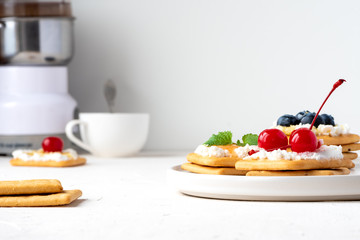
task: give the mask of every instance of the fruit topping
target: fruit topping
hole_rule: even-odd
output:
[[[319,143],[315,135],[311,130],[313,126],[314,126],[316,122],[320,112],[327,100],[336,88],[340,86],[346,80],[340,79],[334,84],[332,89],[322,104],[317,113],[313,118],[313,120],[309,129],[303,128],[302,128],[295,130],[291,133],[289,141],[293,152],[312,152],[316,150],[319,145]],[[309,112],[301,121],[303,124],[303,120],[311,114]],[[321,146],[321,141],[320,144]]]
[[[248,153],[249,157],[250,156],[260,151],[258,150],[250,150]]]
[[[297,153],[304,152],[312,152],[316,150],[318,145],[318,141],[314,133],[310,130],[306,128],[300,128],[298,129],[293,131],[290,136],[289,141],[293,152],[299,152]]]
[[[306,114],[303,118],[302,117],[301,124],[311,124],[313,122],[314,118],[317,115],[314,113],[310,113]],[[318,116],[315,121],[314,126],[317,127],[321,124],[325,124],[325,123],[322,117],[320,116]]]
[[[300,123],[300,122],[305,115],[309,113],[311,113],[307,110],[303,111],[302,111],[296,114],[296,116],[295,116],[298,122]]]
[[[286,149],[288,145],[288,139],[286,135],[281,130],[277,129],[264,129],[260,134],[258,138],[258,146],[261,148],[265,149],[266,151],[270,151],[278,149]]]
[[[333,117],[330,115],[326,114],[322,114],[320,115],[324,121],[325,126],[326,125],[330,125],[335,126],[335,122]]]
[[[328,99],[335,89],[341,85],[346,80],[340,79],[334,84],[332,89],[320,107],[317,113],[311,113],[308,111],[299,112],[295,118],[303,124],[311,124],[309,128],[301,128],[297,129],[292,132],[288,142],[287,136],[281,130],[277,129],[267,129],[261,132],[258,139],[258,146],[268,151],[272,151],[278,149],[285,149],[291,147],[292,152],[314,152],[316,149],[321,147],[322,143],[318,141],[312,129],[314,125],[317,127],[321,124],[325,124],[325,121],[322,116],[319,116],[320,111]],[[279,118],[278,123],[280,126],[279,122],[288,125],[292,119],[291,115],[285,115]],[[323,113],[325,120],[326,118],[326,123],[334,123],[332,116]]]
[[[57,137],[48,137],[44,139],[42,143],[42,147],[44,151],[45,152],[61,152],[63,149],[63,142],[61,138]]]
[[[284,126],[288,127],[292,125],[296,125],[300,123],[295,116],[288,114],[286,114],[282,116],[277,120],[277,125]]]

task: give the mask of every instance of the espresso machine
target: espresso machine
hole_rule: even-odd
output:
[[[65,124],[76,116],[77,108],[77,102],[68,94],[68,77],[67,64],[71,61],[74,51],[74,19],[72,15],[71,4],[70,0],[9,0],[0,2],[0,155],[10,155],[13,150],[23,148],[37,149],[41,147],[42,140],[48,136],[57,136],[63,139],[65,148],[71,144],[65,136]]]

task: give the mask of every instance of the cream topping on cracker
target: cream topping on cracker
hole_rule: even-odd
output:
[[[247,144],[243,147],[239,147],[234,150],[234,151],[237,155],[240,158],[244,158],[248,156],[249,156],[248,153],[249,151],[253,150],[257,151],[261,149],[257,146],[255,145],[251,145]]]
[[[314,152],[305,152],[299,153],[293,152],[289,152],[285,150],[280,150],[280,149],[272,151],[267,151],[263,149],[260,149],[259,152],[255,153],[250,156],[243,158],[246,159],[256,159],[277,160],[282,160],[280,159],[288,160],[301,160],[312,159],[320,161],[332,160],[337,159],[343,159],[342,151],[342,147],[333,145],[328,146],[326,145],[322,145],[321,147]]]
[[[78,156],[77,152],[73,149],[68,148],[70,149],[63,150],[62,152],[45,152],[41,149],[37,150],[22,149],[14,150],[12,154],[14,158],[23,160],[24,161],[64,161],[73,160],[78,158]]]
[[[229,157],[230,155],[229,151],[227,149],[223,149],[219,147],[215,146],[210,146],[210,147],[203,145],[199,145],[196,149],[194,153],[198,154],[202,156],[217,157]]]
[[[349,134],[350,132],[350,128],[348,124],[336,125],[335,126],[329,125],[320,124],[317,128],[313,125],[312,131],[318,136],[333,136],[331,137],[339,136],[345,134]],[[276,128],[282,131],[287,135],[290,135],[292,131],[296,129],[303,128],[309,128],[311,124],[306,124],[292,125],[288,127],[286,127],[274,124],[273,128]]]

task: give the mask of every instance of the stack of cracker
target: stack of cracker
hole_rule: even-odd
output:
[[[59,180],[51,179],[38,179],[34,180],[28,180],[6,181],[0,181],[0,207],[31,207],[52,206],[56,206],[65,205],[69,204],[81,196],[82,192],[79,190],[64,190]]]
[[[346,175],[350,173],[350,169],[356,165],[352,162],[353,157],[349,155],[344,156],[338,146],[323,146],[322,149],[333,151],[338,154],[330,159],[293,159],[287,159],[288,157],[281,159],[281,154],[286,155],[288,151],[282,150],[277,150],[272,152],[280,157],[280,159],[276,159],[264,157],[264,150],[249,156],[251,150],[259,150],[258,146],[250,146],[240,147],[234,144],[228,145],[208,146],[202,145],[197,148],[195,152],[187,155],[187,159],[189,163],[185,163],[181,165],[182,169],[190,172],[204,174],[231,175],[260,176],[306,176],[329,175]]]
[[[324,146],[319,149],[319,152],[299,154],[283,150],[276,150],[269,152],[262,150],[250,156],[236,162],[235,168],[239,170],[248,170],[246,176],[301,176],[336,175],[347,175],[350,173],[350,169],[355,166],[351,159],[342,155],[340,147],[336,146]],[[325,157],[319,158],[317,154],[323,152]]]
[[[209,154],[191,153],[187,155],[187,159],[190,163],[185,163],[181,165],[181,168],[187,171],[195,173],[205,174],[228,175],[244,175],[249,171],[243,170],[239,170],[235,169],[235,163],[240,159],[235,152],[235,151],[239,146],[232,144],[229,145],[222,145],[207,147],[204,145],[199,146],[196,151],[199,150],[208,150]],[[212,153],[209,151],[213,151]]]

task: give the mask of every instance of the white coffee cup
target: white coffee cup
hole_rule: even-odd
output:
[[[149,126],[149,114],[145,113],[80,113],[79,120],[72,120],[67,123],[65,131],[68,138],[72,142],[96,156],[103,157],[122,157],[134,155],[140,151],[146,142]],[[79,125],[80,129],[81,140],[74,135],[73,131],[74,125]]]

